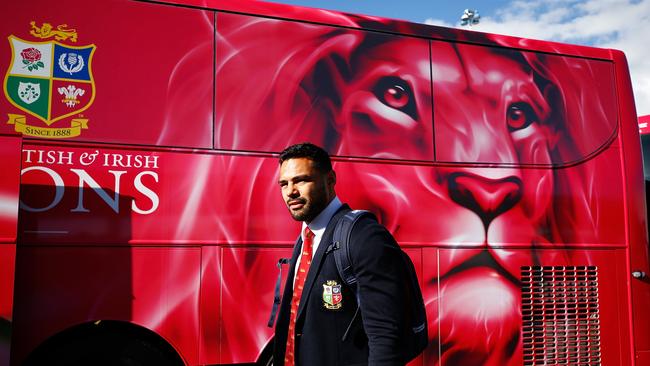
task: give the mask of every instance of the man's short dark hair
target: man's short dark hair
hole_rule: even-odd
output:
[[[313,161],[314,167],[323,173],[327,173],[332,170],[331,160],[328,153],[320,147],[311,143],[306,142],[289,146],[280,153],[279,160],[280,166],[284,161],[295,158],[307,158]]]

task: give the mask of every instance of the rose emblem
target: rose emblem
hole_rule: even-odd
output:
[[[39,68],[44,67],[44,63],[40,60],[42,56],[40,51],[36,48],[30,47],[22,50],[20,54],[23,59],[22,61],[25,66],[22,67],[27,68],[29,71],[36,70]]]

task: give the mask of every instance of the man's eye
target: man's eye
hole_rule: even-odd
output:
[[[506,115],[506,121],[510,132],[523,129],[527,127],[531,124],[538,121],[538,118],[536,114],[528,103],[520,102],[512,104],[508,108]]]
[[[415,99],[410,85],[404,80],[400,78],[390,76],[392,77],[384,77],[380,79],[374,88],[373,91],[377,98],[384,104],[392,108],[400,110],[410,115],[414,119],[416,119],[416,114]]]

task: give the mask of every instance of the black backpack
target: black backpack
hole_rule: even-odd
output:
[[[428,343],[428,335],[426,313],[422,296],[414,266],[410,258],[404,251],[400,250],[405,269],[408,273],[404,285],[407,292],[406,318],[409,325],[406,330],[404,336],[405,348],[402,355],[404,361],[409,362],[419,355],[426,347]],[[344,215],[337,223],[334,229],[332,247],[338,272],[343,281],[357,296],[358,307],[343,337],[344,341],[352,325],[358,315],[361,304],[358,297],[357,286],[357,281],[351,261],[350,252],[350,240],[353,227],[358,220],[365,216],[376,218],[372,213],[364,210],[352,210]]]
[[[426,313],[422,296],[414,266],[410,258],[404,251],[400,251],[404,266],[408,274],[404,284],[407,294],[407,321],[410,326],[406,328],[404,336],[405,349],[403,351],[402,357],[405,363],[409,362],[419,355],[426,347],[428,343],[428,335]],[[360,304],[357,289],[357,282],[351,262],[350,255],[350,238],[353,227],[360,218],[367,216],[377,219],[370,211],[360,210],[352,210],[344,215],[336,224],[333,234],[333,243],[327,248],[327,252],[334,251],[335,260],[338,272],[343,281],[356,294],[358,307],[344,334],[342,341],[346,339],[350,329],[359,314]],[[288,264],[289,259],[281,258],[278,262],[277,266],[280,272],[276,283],[274,301],[268,326],[273,327],[280,302],[280,290],[282,271],[282,265]]]

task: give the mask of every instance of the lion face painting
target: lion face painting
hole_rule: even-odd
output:
[[[374,211],[405,249],[417,259],[428,313],[430,345],[423,357],[426,365],[520,365],[526,349],[522,335],[522,272],[527,267],[575,263],[592,264],[589,253],[579,250],[580,245],[615,243],[623,225],[620,181],[607,181],[607,168],[621,164],[616,153],[609,150],[616,126],[610,65],[600,61],[529,52],[501,47],[497,40],[485,36],[484,45],[442,41],[226,14],[218,19],[217,72],[217,124],[216,147],[252,151],[279,151],[291,143],[309,141],[323,146],[334,155],[338,194],[353,207]],[[607,211],[595,195],[612,197]],[[266,122],[265,132],[250,126]],[[271,203],[263,209],[281,215]],[[269,190],[267,200],[272,202],[277,192]],[[352,17],[349,22],[374,20]]]

